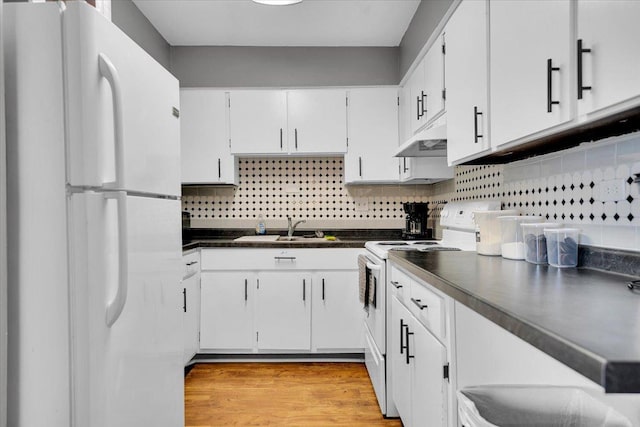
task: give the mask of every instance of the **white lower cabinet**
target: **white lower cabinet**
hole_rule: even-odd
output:
[[[404,425],[409,426],[447,426],[447,410],[448,378],[448,369],[446,349],[410,312],[394,295],[392,302],[391,360],[393,373],[392,380],[393,399]]]
[[[250,351],[254,348],[255,340],[253,316],[256,282],[255,274],[244,272],[203,272],[201,276],[201,320],[200,345],[201,349],[233,350],[241,352]]]
[[[199,349],[199,322],[200,300],[200,274],[196,273],[183,281],[183,314],[184,350],[184,363],[188,364]]]
[[[222,248],[218,249],[202,249],[202,291],[200,348],[203,353],[250,353],[363,352],[363,312],[359,303],[357,264],[358,249],[322,249]]]
[[[358,271],[321,271],[314,276],[312,284],[312,299],[313,303],[312,310],[312,342],[313,350],[319,351],[348,350],[361,352],[364,346],[363,313],[362,307],[359,301],[358,280]]]
[[[257,349],[262,350],[310,350],[311,342],[311,333],[310,329],[311,319],[311,275],[306,272],[277,272],[261,272],[258,278],[256,308],[256,333]]]
[[[183,362],[187,366],[199,349],[199,327],[200,305],[200,254],[198,250],[194,250],[183,254],[182,260],[184,269],[183,272],[182,289],[183,327],[183,345],[184,353]]]

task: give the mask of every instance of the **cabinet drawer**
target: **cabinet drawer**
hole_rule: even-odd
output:
[[[359,249],[343,248],[316,249],[266,248],[225,248],[221,249],[202,249],[202,270],[353,270],[357,268],[357,255],[360,251]]]
[[[406,274],[400,270],[394,267],[391,268],[390,285],[391,295],[396,296],[398,300],[404,304],[408,304],[410,301],[409,297],[411,292],[411,285],[412,279]]]
[[[182,258],[183,269],[183,273],[182,277],[185,279],[197,273],[200,269],[200,253],[197,251],[195,251],[190,253],[184,254]]]
[[[442,340],[446,336],[445,325],[445,307],[443,298],[433,292],[423,285],[417,282],[412,280],[411,285],[411,299],[407,301],[407,305],[418,321],[422,324],[438,338]]]

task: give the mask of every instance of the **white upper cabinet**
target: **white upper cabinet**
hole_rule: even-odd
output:
[[[445,60],[444,62],[445,54],[444,35],[441,35],[429,49],[426,54],[424,60],[424,77],[425,97],[423,102],[425,111],[426,123],[430,122],[442,114],[445,108],[445,96],[444,92],[445,86]]]
[[[419,130],[419,129],[426,124],[426,110],[424,102],[426,95],[425,83],[424,78],[425,68],[424,59],[422,59],[408,79],[406,83],[406,87],[408,91],[410,102],[410,108],[409,113],[411,126],[410,127],[412,134]]]
[[[412,112],[412,105],[410,93],[410,88],[407,81],[399,90],[399,145],[400,145],[407,141],[413,135],[411,114]]]
[[[231,149],[232,154],[270,154],[287,153],[287,97],[285,91],[277,90],[235,90],[230,92],[230,101],[229,106]]]
[[[237,184],[237,177],[234,157],[230,153],[228,134],[227,97],[225,91],[206,89],[181,89],[180,93],[181,113],[181,171],[182,183],[189,184],[201,184],[216,183]]]
[[[572,42],[570,0],[549,0],[545,1],[529,0],[501,0],[490,3],[490,59],[491,145],[498,146],[547,130],[571,120],[571,48]]]
[[[454,168],[448,166],[446,157],[402,157],[399,165],[400,173],[400,182],[406,183],[428,184],[452,178],[454,177]]]
[[[487,24],[488,2],[484,0],[463,0],[447,23],[446,30],[446,48],[447,116],[447,156],[449,165],[457,164],[460,160],[490,150],[488,118],[489,113],[488,108]]]
[[[429,49],[424,57],[419,63],[406,82],[405,88],[408,92],[409,100],[408,107],[408,113],[410,117],[410,128],[412,133],[416,132],[425,125],[441,115],[444,111],[445,104],[444,87],[444,36],[441,34]]]
[[[229,104],[231,149],[232,154],[249,154],[253,155],[270,154],[333,154],[346,152],[346,90],[321,89],[317,90],[247,90],[231,91]]]
[[[289,152],[293,154],[310,154],[345,153],[347,149],[346,137],[347,138],[346,90],[328,90],[292,90],[287,92],[288,130]]]
[[[640,2],[636,0],[619,0],[613,1],[579,0],[577,4],[577,39],[576,43],[577,69],[576,79],[578,114],[580,116],[599,112],[608,107],[614,107],[607,114],[627,109],[640,103]]]
[[[349,147],[345,157],[345,183],[386,182],[398,182],[399,178],[397,165],[398,159],[392,156],[398,145],[398,88],[365,88],[349,90],[348,124]]]

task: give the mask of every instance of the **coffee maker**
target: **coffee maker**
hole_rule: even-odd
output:
[[[427,228],[428,210],[428,203],[418,203],[413,202],[409,203],[404,203],[403,208],[406,215],[406,221],[405,228],[402,233],[403,239],[432,239],[432,229]]]

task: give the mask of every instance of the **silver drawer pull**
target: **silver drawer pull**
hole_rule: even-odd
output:
[[[411,301],[421,310],[428,308],[428,305],[424,304],[422,304],[420,299],[417,299],[411,298]]]
[[[389,282],[397,289],[399,289],[403,287],[404,286],[398,283],[400,282],[394,281]]]
[[[296,260],[296,257],[288,256],[277,256],[273,258],[277,261],[285,260],[294,261]]]
[[[198,263],[198,261],[194,261],[186,263],[187,266],[190,266]]]

